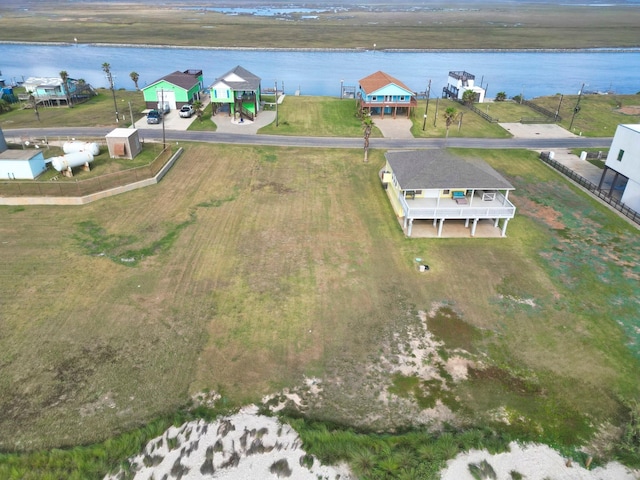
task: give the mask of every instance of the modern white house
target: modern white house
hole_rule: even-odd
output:
[[[494,228],[498,229],[499,236],[505,237],[509,220],[514,217],[516,208],[508,199],[509,192],[515,189],[505,178],[481,159],[468,159],[455,156],[445,150],[426,149],[411,151],[390,151],[385,154],[386,164],[380,172],[380,178],[389,198],[392,207],[400,221],[407,237],[411,237],[414,222],[429,221],[437,232],[438,237],[443,236],[443,228],[446,221],[464,222],[464,227],[469,229],[469,236],[475,236],[478,222],[490,220]]]
[[[472,74],[465,71],[450,71],[448,75],[447,85],[443,89],[443,98],[448,98],[462,100],[463,96],[466,91],[473,91],[476,95],[476,103],[483,103],[485,96],[485,89],[475,85],[475,76]]]
[[[635,211],[640,212],[640,124],[622,124],[617,127],[605,164],[598,188],[602,189],[606,177],[614,176],[608,193],[610,197],[615,190],[622,190],[621,202]]]

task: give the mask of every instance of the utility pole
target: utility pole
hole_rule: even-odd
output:
[[[438,110],[439,98],[436,98],[436,109],[434,117],[434,121],[433,126],[436,127],[436,123],[438,112]]]
[[[163,152],[166,148],[165,125],[164,114],[164,92],[162,88],[161,91],[161,96],[162,100],[161,101],[160,112],[162,125],[163,145]]]
[[[554,121],[558,121],[557,120],[559,116],[559,113],[563,99],[563,95],[561,93],[559,103],[556,111]]]
[[[422,130],[424,131],[425,130],[428,112],[429,100],[430,94],[431,80],[430,78],[428,85],[426,99],[426,106]]]
[[[279,124],[278,113],[278,104],[277,85],[277,79],[275,82],[275,89],[274,93],[275,99],[276,119],[276,126],[277,128]]]
[[[583,91],[585,84],[583,83],[580,90],[576,105],[574,109],[572,117],[569,128],[569,131],[571,131],[576,114],[580,111],[580,103]]]
[[[134,121],[134,119],[132,111],[132,106],[130,101],[129,100],[128,104],[130,112],[131,124],[131,128],[135,128]]]

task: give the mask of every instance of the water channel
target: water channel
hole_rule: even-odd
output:
[[[133,70],[139,74],[139,86],[143,87],[176,70],[202,69],[206,85],[211,85],[215,79],[239,64],[261,78],[263,88],[273,88],[276,82],[288,94],[339,96],[341,82],[346,86],[356,86],[361,78],[381,70],[400,80],[413,91],[425,92],[431,79],[431,98],[440,96],[449,71],[466,71],[475,75],[477,84],[487,88],[487,97],[492,98],[502,90],[509,97],[522,94],[526,98],[557,94],[577,94],[584,83],[586,92],[613,92],[621,94],[634,94],[640,91],[640,50],[537,51],[520,52],[506,51],[426,51],[420,52],[365,50],[326,51],[312,50],[258,50],[124,46],[104,46],[72,43],[67,45],[0,44],[0,70],[6,83],[20,82],[31,76],[57,77],[63,69],[73,78],[81,78],[95,87],[108,87],[101,65],[106,62],[110,63],[116,88],[130,90],[135,87],[129,75]]]

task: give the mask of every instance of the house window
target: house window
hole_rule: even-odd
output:
[[[622,161],[624,154],[624,150],[622,149],[620,149],[618,153],[617,159],[618,161]]]
[[[376,102],[377,100],[377,96],[372,96],[371,99],[371,101]]]
[[[405,100],[405,96],[400,96],[399,99],[399,101],[404,102]]]
[[[444,194],[442,195],[448,195],[450,194],[450,190],[448,189],[444,189],[442,193]]]

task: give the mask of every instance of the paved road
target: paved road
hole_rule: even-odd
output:
[[[450,138],[446,140],[442,138],[414,139],[370,138],[370,149],[410,149],[456,147],[493,149],[516,148],[542,150],[551,150],[555,148],[610,148],[612,139],[608,137],[596,138],[577,137],[573,138],[512,138],[506,139],[484,138]],[[340,148],[363,148],[363,138],[325,137],[312,137],[244,134],[213,132],[165,130],[164,134],[165,142],[192,141],[214,143],[229,143],[253,145]],[[72,137],[103,137],[113,129],[112,127],[98,127],[70,128],[41,128],[3,129],[5,137],[40,139],[46,137],[51,140],[59,138],[66,139]],[[138,129],[142,140],[162,142],[163,137],[162,130]]]

